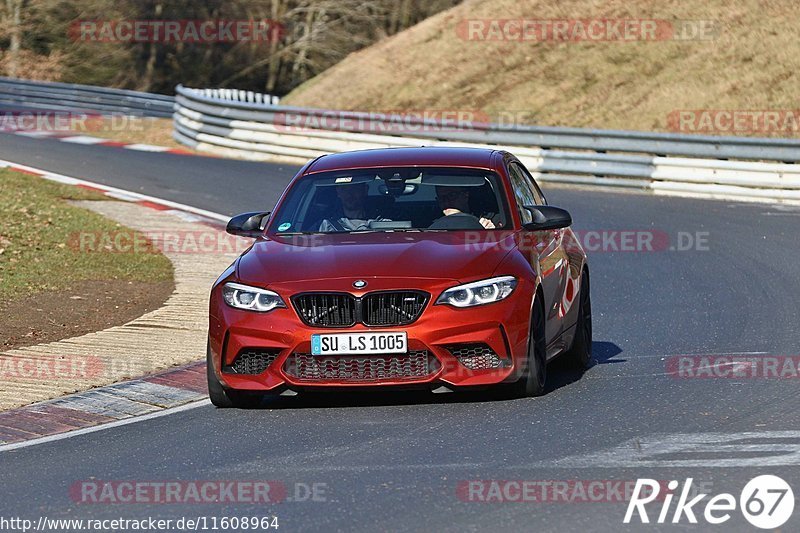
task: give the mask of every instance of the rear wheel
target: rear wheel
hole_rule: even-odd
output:
[[[213,405],[220,408],[239,408],[256,407],[260,404],[263,397],[259,394],[247,393],[225,389],[218,379],[214,370],[210,347],[207,347],[207,377],[209,397]]]
[[[526,374],[515,384],[515,392],[520,396],[541,396],[545,391],[547,372],[545,330],[545,315],[543,303],[540,299],[535,303],[528,347]],[[536,299],[540,298],[537,293]]]
[[[592,341],[592,324],[590,287],[588,273],[583,272],[580,291],[580,301],[575,334],[571,348],[565,355],[571,366],[578,370],[583,370],[587,368],[591,359]]]

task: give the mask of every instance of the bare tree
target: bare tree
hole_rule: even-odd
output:
[[[23,0],[6,0],[5,25],[8,29],[9,41],[9,47],[8,52],[9,58],[7,63],[8,75],[15,78],[18,75],[19,63],[19,58],[21,46],[21,35],[22,31],[21,26]]]
[[[349,54],[408,27],[439,11],[455,5],[460,0],[169,0],[4,0],[5,39],[9,44],[8,74],[18,72],[19,49],[43,58],[55,55],[58,59],[58,77],[63,80],[171,93],[176,84],[223,87],[229,86],[278,94],[283,94],[341,60]],[[70,37],[70,28],[82,20],[116,21],[121,19],[148,20],[268,20],[284,28],[278,37],[265,42],[257,40],[214,43],[173,42],[95,42]]]

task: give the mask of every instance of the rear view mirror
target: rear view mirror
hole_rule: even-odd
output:
[[[394,197],[413,194],[418,190],[418,185],[413,183],[404,183],[402,182],[398,184],[379,185],[379,193],[382,195],[390,195]]]
[[[522,226],[527,230],[532,231],[539,231],[559,229],[571,226],[572,222],[572,218],[568,211],[557,207],[547,206],[524,206],[532,214],[533,221]]]
[[[226,232],[233,235],[257,238],[263,233],[269,218],[270,212],[247,212],[234,217],[227,223]]]

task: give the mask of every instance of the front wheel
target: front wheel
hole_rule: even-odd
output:
[[[592,340],[592,325],[591,302],[590,287],[588,273],[584,272],[582,276],[580,291],[580,301],[575,334],[571,348],[565,355],[571,366],[577,370],[583,370],[587,368],[591,360]]]
[[[543,301],[535,302],[533,317],[528,345],[527,364],[524,375],[515,385],[515,391],[519,396],[530,397],[543,395],[545,391],[547,373],[545,327],[545,316]]]
[[[209,398],[214,406],[221,408],[240,408],[257,407],[261,402],[263,396],[256,394],[250,394],[238,391],[226,390],[219,381],[214,370],[210,347],[207,347],[207,377]]]

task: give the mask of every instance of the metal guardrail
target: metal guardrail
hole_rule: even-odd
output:
[[[495,124],[475,124],[468,130],[458,131],[444,127],[436,128],[435,121],[414,119],[397,115],[398,119],[411,126],[420,126],[416,137],[431,139],[442,139],[485,144],[590,150],[600,152],[621,152],[711,158],[766,160],[788,162],[800,162],[800,139],[775,139],[695,135],[537,126],[506,126]],[[243,120],[278,124],[286,115],[324,118],[334,112],[339,119],[351,119],[353,133],[381,131],[373,113],[332,111],[272,105],[225,98],[223,103],[207,89],[199,90],[178,86],[176,90],[180,105],[210,114]],[[387,115],[381,115],[378,121],[383,121]],[[340,120],[341,126],[346,127],[345,120]],[[220,110],[221,104],[227,109]]]
[[[232,89],[192,89],[193,94],[197,94],[216,102],[223,101],[230,104],[239,103],[246,103],[260,105],[272,105],[277,106],[279,103],[279,97],[256,92]],[[183,86],[179,85],[178,88],[184,90]]]
[[[394,123],[401,123],[410,130],[403,135],[374,134],[370,132],[391,130],[392,117],[370,113],[330,111],[281,106],[270,96],[226,97],[224,93],[178,86],[174,114],[174,138],[182,143],[202,150],[262,161],[277,156],[293,158],[299,162],[327,153],[358,149],[405,146],[444,145],[503,147],[516,155],[543,181],[650,189],[662,193],[800,201],[800,164],[800,140],[727,137],[526,126],[513,128],[487,124],[459,130],[435,121],[398,116]],[[328,117],[335,117],[336,130],[322,129]],[[321,128],[306,127],[317,123]]]
[[[103,113],[121,113],[142,116],[168,118],[172,116],[175,99],[173,96],[118,89],[114,89],[84,85],[37,81],[0,77],[0,106],[16,109],[45,109],[61,111],[83,111]]]

